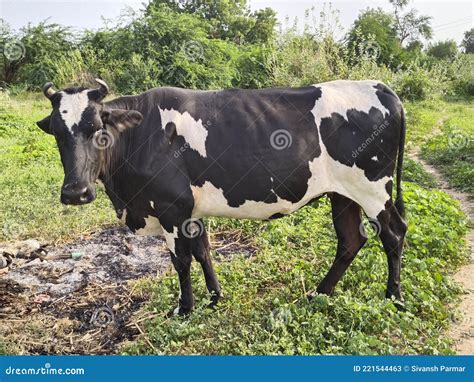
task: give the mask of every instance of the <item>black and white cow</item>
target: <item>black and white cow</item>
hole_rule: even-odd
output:
[[[175,313],[186,314],[194,308],[190,274],[192,255],[202,265],[207,287],[212,296],[210,305],[215,305],[221,296],[221,290],[211,263],[208,239],[201,218],[212,216],[265,220],[285,216],[326,194],[330,197],[334,225],[338,239],[336,260],[317,288],[318,293],[330,294],[366,240],[361,225],[361,208],[376,226],[388,257],[389,274],[386,296],[401,300],[400,287],[401,253],[406,227],[403,217],[401,179],[405,134],[405,119],[401,101],[388,86],[376,81],[336,81],[295,89],[199,91],[174,88],[157,88],[136,96],[125,96],[103,103],[109,87],[99,79],[99,89],[75,87],[55,92],[49,82],[43,90],[52,103],[53,113],[37,124],[42,130],[55,136],[65,173],[60,200],[66,204],[85,204],[95,200],[95,181],[101,180],[120,218],[137,234],[164,235],[180,282],[181,293]],[[392,203],[393,176],[397,167],[397,201]]]

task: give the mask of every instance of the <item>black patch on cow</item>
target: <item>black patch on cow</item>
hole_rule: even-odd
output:
[[[377,90],[377,94],[383,105],[390,111],[390,115],[384,115],[381,110],[373,107],[366,113],[352,109],[347,112],[346,118],[334,112],[331,117],[322,119],[320,129],[321,136],[329,154],[334,160],[351,167],[355,165],[364,170],[365,175],[369,180],[374,181],[393,174],[396,160],[400,129],[400,114],[399,101],[393,93],[388,93]],[[378,95],[380,91],[384,95]],[[377,160],[371,159],[375,156]]]
[[[196,120],[200,120],[209,131],[206,142],[207,158],[203,158],[199,153],[191,148],[183,153],[186,163],[186,167],[193,185],[202,186],[207,180],[222,190],[230,206],[237,207],[241,205],[247,200],[270,203],[275,203],[278,197],[296,203],[304,196],[307,190],[307,182],[310,177],[309,162],[321,154],[314,118],[311,111],[321,94],[321,89],[313,87],[297,89],[238,90],[226,90],[218,92],[187,92],[177,89],[165,89],[160,104],[161,109],[173,109],[182,113],[187,112]],[[289,144],[281,149],[272,146],[272,135],[279,132],[288,136]],[[182,145],[184,141],[176,143]]]
[[[268,220],[272,220],[284,217],[287,215],[280,213],[276,213],[272,215],[268,218]]]

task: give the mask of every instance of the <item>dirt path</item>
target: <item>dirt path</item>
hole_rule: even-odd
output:
[[[474,247],[474,229],[471,228],[466,237],[469,246],[471,251],[471,259],[470,263],[464,266],[454,275],[454,279],[463,285],[465,293],[462,298],[459,308],[463,316],[458,320],[454,322],[449,331],[449,336],[454,339],[456,352],[461,355],[470,355],[474,354],[474,263],[474,257],[472,251]],[[419,149],[408,154],[411,158],[422,164],[426,171],[435,177],[440,189],[459,201],[462,209],[470,219],[471,227],[474,222],[474,203],[467,194],[452,188],[437,169],[419,157]]]

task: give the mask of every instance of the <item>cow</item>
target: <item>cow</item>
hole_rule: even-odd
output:
[[[49,82],[42,89],[52,105],[52,113],[36,124],[45,132],[55,136],[65,174],[61,192],[61,203],[80,206],[96,199],[96,182],[102,182],[119,218],[136,234],[163,235],[180,283],[180,294],[174,314],[185,315],[192,311],[194,303],[190,274],[192,256],[201,264],[210,297],[209,306],[214,307],[223,294],[211,261],[209,241],[202,218],[211,216],[265,220],[283,217],[326,195],[331,201],[333,223],[338,239],[335,261],[310,298],[318,293],[330,295],[366,240],[361,220],[363,211],[377,231],[388,259],[388,277],[386,297],[401,303],[400,274],[403,242],[406,231],[401,183],[406,126],[403,107],[397,95],[385,84],[375,81],[333,81],[300,88],[238,89],[201,91],[169,87],[156,88],[135,96],[124,96],[103,102],[110,90],[104,81],[97,79],[97,88],[71,87],[57,92]],[[396,169],[396,201],[391,197]]]

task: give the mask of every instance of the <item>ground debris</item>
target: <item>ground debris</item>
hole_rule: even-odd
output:
[[[23,246],[15,244],[0,244],[0,248],[7,248],[16,255],[10,257],[8,267],[0,269],[0,285],[0,352],[19,354],[111,354],[120,352],[123,343],[143,334],[134,320],[139,311],[147,301],[147,296],[135,294],[130,282],[145,277],[154,277],[171,269],[169,254],[161,238],[136,236],[127,229],[122,227],[108,229],[71,243],[57,247],[30,243],[30,251],[11,249]],[[211,234],[211,244],[220,262],[238,253],[250,257],[255,253],[255,247],[237,232]]]

